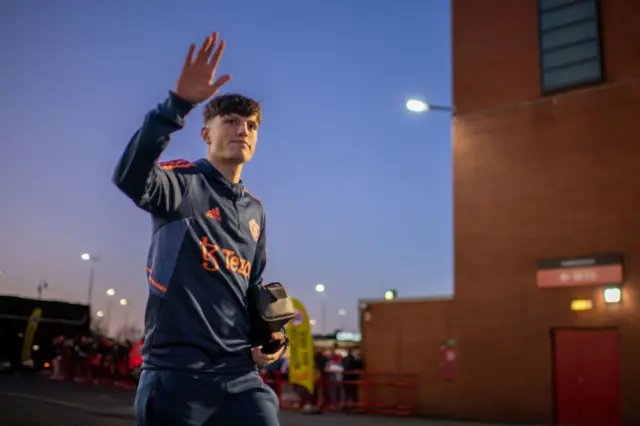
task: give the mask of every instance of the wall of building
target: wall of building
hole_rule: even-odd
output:
[[[453,119],[455,302],[399,301],[370,304],[371,319],[363,322],[363,347],[369,369],[418,373],[417,412],[425,414],[441,414],[464,419],[552,423],[554,419],[551,330],[566,327],[618,327],[624,424],[640,424],[640,362],[640,145],[640,3],[632,1],[601,1],[601,28],[605,83],[541,96],[537,0],[453,0],[453,75],[455,115]],[[623,254],[625,277],[622,304],[606,305],[602,298],[603,287],[537,288],[536,267],[539,259],[580,257],[613,252]],[[453,384],[440,380],[438,347],[452,335],[457,339],[456,375]],[[592,299],[593,310],[572,312],[569,303],[575,299]]]
[[[537,0],[453,0],[453,39],[454,103],[458,111],[453,120],[455,260],[455,300],[454,327],[458,344],[458,352],[453,411],[458,418],[547,422],[553,421],[550,329],[557,327],[618,326],[620,339],[624,418],[628,424],[640,423],[640,408],[636,405],[640,387],[640,239],[640,175],[640,46],[639,5],[632,1],[602,2],[602,32],[606,83],[545,97],[540,96]],[[538,289],[535,282],[537,259],[575,257],[610,252],[623,253],[625,261],[624,303],[611,307],[601,303],[601,287]],[[591,311],[571,312],[570,301],[576,298],[594,298],[595,306]]]
[[[416,413],[450,415],[453,401],[452,383],[441,380],[441,346],[453,337],[451,318],[453,303],[450,299],[429,299],[403,300],[391,301],[364,301],[367,307],[361,310],[361,320],[362,338],[361,347],[367,371],[375,372],[388,372],[407,373],[415,375]],[[376,397],[381,401],[393,401],[397,395],[396,389],[386,386],[377,390]]]

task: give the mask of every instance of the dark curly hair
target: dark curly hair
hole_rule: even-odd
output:
[[[258,124],[261,124],[261,103],[255,100],[236,93],[217,95],[204,107],[203,116],[205,124],[210,120],[211,120],[218,116],[223,116],[229,114],[237,114],[243,117],[249,117],[256,114]]]

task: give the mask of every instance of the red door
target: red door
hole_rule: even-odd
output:
[[[554,369],[556,421],[559,426],[622,426],[618,341],[618,330],[587,330],[555,330],[553,334],[554,344]]]

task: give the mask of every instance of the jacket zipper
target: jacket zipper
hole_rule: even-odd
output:
[[[234,198],[233,203],[233,205],[236,217],[237,230],[239,231],[241,230],[240,221],[239,211],[237,207],[237,202]]]

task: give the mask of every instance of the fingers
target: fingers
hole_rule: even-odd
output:
[[[271,339],[274,341],[281,341],[285,340],[285,337],[283,332],[275,332],[271,334]]]
[[[226,44],[224,40],[221,40],[211,58],[209,62],[210,65],[214,68],[216,67],[223,53]]]
[[[260,353],[258,356],[260,360],[263,364],[269,364],[277,360],[279,358],[274,354],[266,354]]]
[[[217,92],[223,85],[229,82],[232,78],[232,76],[228,74],[221,76],[215,80],[215,81],[212,85],[212,90],[213,92]]]
[[[195,49],[195,44],[191,44],[185,60],[184,68],[185,68],[191,65],[193,60],[193,56]]]
[[[257,347],[252,349],[252,356],[255,363],[259,366],[263,366],[267,364],[268,362],[266,359],[266,355],[262,353],[261,348],[262,347]]]
[[[209,36],[205,39],[200,48],[196,57],[196,62],[207,62],[219,35],[215,32]]]
[[[254,361],[257,365],[262,366],[268,365],[275,361],[279,358],[279,351],[275,354],[265,354],[261,351],[261,347],[253,348],[253,355]]]

